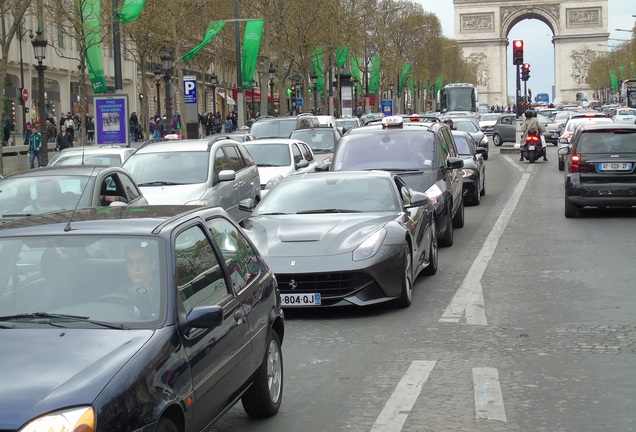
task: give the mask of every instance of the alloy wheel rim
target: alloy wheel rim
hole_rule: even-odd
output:
[[[282,384],[282,369],[280,351],[277,343],[273,339],[269,345],[268,351],[267,368],[267,377],[270,396],[273,403],[277,403],[279,398]]]

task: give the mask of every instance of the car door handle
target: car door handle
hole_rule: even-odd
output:
[[[234,318],[237,324],[243,324],[245,315],[242,309],[237,309],[234,313]]]

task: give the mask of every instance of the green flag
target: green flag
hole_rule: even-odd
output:
[[[410,71],[411,65],[407,63],[403,65],[403,67],[398,87],[398,92],[401,96],[403,92],[403,89],[406,77],[407,76],[409,71]]]
[[[443,87],[443,75],[442,77],[441,75],[437,77],[435,88],[435,94],[437,94]]]
[[[242,61],[242,89],[253,89],[253,80],[262,36],[263,20],[251,20],[246,23],[243,46]]]
[[[375,55],[371,57],[370,75],[369,80],[369,94],[376,95],[378,91],[381,72],[381,56]]]
[[[182,57],[182,61],[186,62],[199,52],[207,43],[217,35],[224,26],[226,22],[220,21],[216,21],[209,24],[204,38],[202,42],[187,53]]]
[[[323,52],[321,47],[313,49],[311,57],[312,67],[312,71],[318,78],[316,88],[317,92],[324,92],[324,73],[322,69],[323,65],[322,56],[323,58]]]
[[[85,0],[82,4],[82,15],[86,49],[86,61],[90,80],[95,94],[103,93],[107,91],[102,60],[100,20],[100,0]]]
[[[612,88],[615,91],[619,90],[618,89],[618,80],[615,71],[611,70],[609,72]]]
[[[336,63],[338,67],[344,67],[347,61],[349,52],[349,48],[348,46],[344,46],[344,47],[339,48],[336,55]]]
[[[147,0],[124,0],[121,12],[117,13],[117,18],[122,24],[126,24],[134,21],[138,19],[141,12]]]
[[[360,63],[362,62],[362,58],[360,57],[352,57],[351,60],[351,68],[352,78],[356,78],[358,80],[356,84],[356,90],[359,95],[361,92],[361,82],[362,84],[361,74]]]

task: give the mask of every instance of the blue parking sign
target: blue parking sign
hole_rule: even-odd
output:
[[[185,104],[197,104],[197,87],[196,76],[184,76],[183,78],[184,100]]]
[[[382,108],[382,112],[385,116],[389,116],[393,115],[393,101],[391,100],[382,100],[381,104]]]
[[[302,107],[303,105],[303,98],[296,98],[296,106],[298,107]]]

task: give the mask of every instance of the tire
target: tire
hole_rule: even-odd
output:
[[[578,207],[570,202],[566,195],[565,200],[565,217],[568,218],[576,218],[578,215]]]
[[[528,151],[527,154],[528,160],[530,164],[535,163],[535,151]]]
[[[471,197],[470,204],[474,206],[478,206],[480,205],[481,197],[481,180],[479,177],[476,182],[473,196]]]
[[[433,217],[432,228],[432,239],[429,251],[429,265],[421,272],[425,275],[435,275],[438,269],[438,262],[439,258],[438,253],[438,244],[437,239],[435,221]]]
[[[464,202],[462,197],[460,204],[460,206],[457,211],[457,212],[453,218],[452,221],[453,228],[463,228],[465,223],[464,206]]]
[[[494,135],[493,133],[493,144],[498,147],[503,145],[503,141],[500,135],[495,133]]]
[[[405,244],[404,247],[405,258],[404,263],[404,272],[402,280],[402,288],[400,297],[397,300],[397,306],[401,308],[406,308],[410,306],[412,301],[413,277],[412,262],[410,250],[408,244]]]
[[[483,152],[483,158],[484,160],[488,160],[488,152],[487,150],[484,154]]]
[[[271,417],[277,413],[281,405],[283,392],[283,361],[280,338],[276,332],[271,329],[271,334],[264,358],[255,375],[251,386],[242,397],[242,404],[246,413],[250,416],[255,417]]]
[[[178,432],[178,428],[176,426],[170,419],[163,417],[161,417],[157,423],[156,427],[155,428],[155,432]]]
[[[482,179],[482,187],[480,193],[481,196],[484,196],[486,193],[486,176],[484,171],[484,175]]]
[[[451,220],[450,211],[447,219],[446,229],[442,238],[439,242],[439,245],[445,247],[449,247],[453,245],[454,241],[453,229],[453,225]]]
[[[564,166],[565,164],[563,159],[559,158],[558,161],[558,170],[560,171],[564,171]]]

